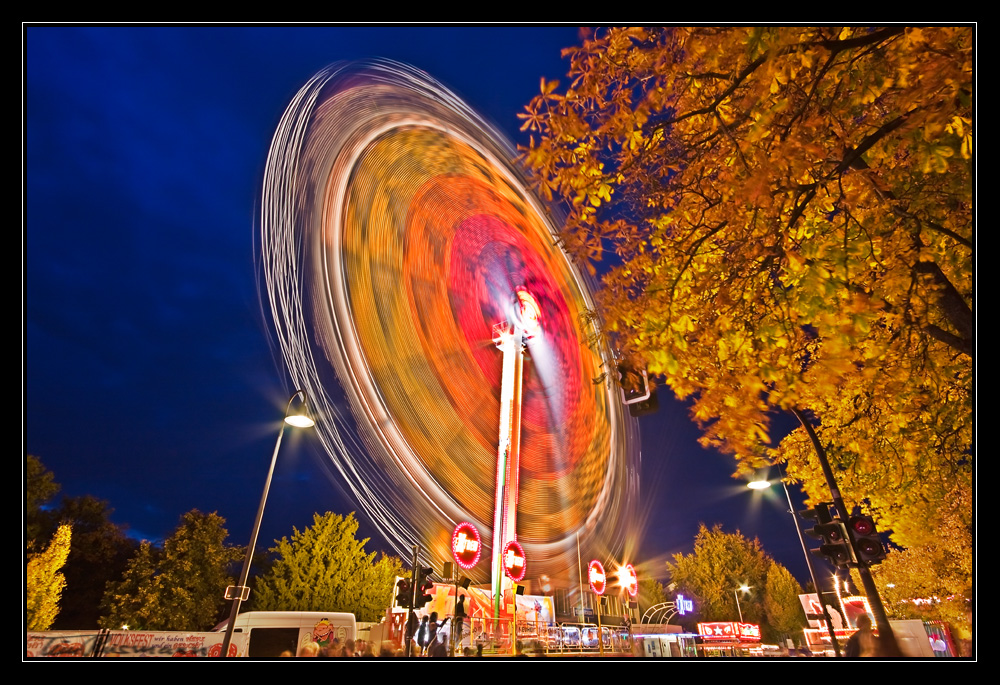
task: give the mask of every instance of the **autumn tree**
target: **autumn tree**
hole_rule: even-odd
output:
[[[675,554],[674,561],[666,563],[670,579],[682,594],[693,599],[695,613],[704,621],[739,621],[741,611],[744,622],[762,624],[766,623],[764,600],[767,574],[774,561],[765,553],[758,539],[749,540],[739,532],[726,534],[718,523],[710,530],[702,523],[695,538],[694,551],[689,555]],[[751,590],[745,594],[737,589],[745,585]]]
[[[891,550],[883,563],[872,568],[872,574],[890,618],[905,619],[940,620],[950,624],[957,639],[968,640],[972,637],[973,582],[972,577],[974,563],[970,491],[957,487],[937,504],[937,516],[929,523],[936,539],[935,543],[913,546],[903,550]]]
[[[864,502],[902,546],[937,545],[927,532],[937,504],[954,486],[969,487],[973,465],[971,392],[974,339],[972,176],[972,29],[968,27],[798,27],[610,29],[595,32],[563,54],[570,60],[569,87],[547,81],[522,116],[532,139],[523,156],[542,193],[567,200],[566,247],[591,267],[610,249],[615,257],[604,271],[602,305],[606,328],[623,355],[645,364],[682,398],[692,398],[692,413],[704,428],[703,443],[735,454],[742,470],[780,459],[815,501],[828,498],[811,446],[800,428],[775,447],[769,441],[770,418],[775,410],[797,410],[818,428],[848,503]]]
[[[774,638],[780,639],[792,637],[801,640],[802,630],[805,626],[805,617],[799,597],[804,592],[801,586],[784,565],[774,563],[769,567],[766,577],[764,589],[764,607],[767,623]]]
[[[55,630],[89,629],[97,627],[100,603],[107,583],[120,577],[134,548],[133,542],[128,539],[123,527],[111,521],[112,510],[107,502],[91,496],[63,497],[59,506],[52,506],[51,501],[60,488],[53,475],[36,456],[27,455],[25,463],[25,536],[29,553],[48,545],[62,525],[69,525],[73,531],[73,542],[61,571],[65,584],[60,610],[51,628]]]
[[[106,501],[86,495],[79,497],[64,497],[60,506],[50,513],[51,525],[55,523],[73,525],[73,544],[63,570],[67,584],[61,611],[52,628],[57,630],[97,628],[100,614],[99,608],[107,583],[120,577],[135,549],[135,543],[126,536],[124,527],[111,521],[112,510]]]
[[[208,630],[217,624],[225,607],[223,590],[234,583],[230,570],[231,564],[242,557],[241,549],[226,544],[225,520],[216,513],[205,514],[196,509],[183,514],[179,528],[164,542],[162,554],[154,554],[148,543],[143,544],[130,562],[121,580],[108,585],[101,606],[105,612],[100,621],[102,626],[116,628],[123,624],[154,630]]]
[[[360,621],[377,621],[391,602],[395,575],[403,575],[400,559],[382,554],[376,559],[376,552],[366,553],[364,548],[369,539],[358,540],[356,536],[359,525],[353,513],[346,517],[328,512],[322,515],[315,513],[313,525],[301,531],[294,528],[292,538],[283,537],[271,551],[277,558],[270,570],[257,581],[250,600],[255,610],[282,611],[352,611]]]
[[[66,582],[61,570],[70,551],[72,530],[69,525],[61,525],[44,551],[29,554],[25,577],[26,628],[30,631],[44,631],[51,627],[59,612],[60,599]]]

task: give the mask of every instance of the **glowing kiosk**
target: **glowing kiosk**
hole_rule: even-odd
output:
[[[500,618],[504,586],[510,586],[510,581],[505,582],[505,556],[517,539],[516,528],[520,442],[522,389],[524,350],[526,341],[538,333],[540,312],[537,302],[526,290],[518,289],[516,293],[513,322],[503,322],[493,326],[493,341],[503,354],[500,406],[499,437],[493,534],[492,585],[495,618]],[[521,562],[523,578],[523,552]]]

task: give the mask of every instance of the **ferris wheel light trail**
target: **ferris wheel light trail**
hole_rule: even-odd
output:
[[[518,542],[536,573],[553,573],[575,564],[577,535],[585,546],[620,546],[635,502],[638,442],[635,422],[624,412],[613,388],[592,382],[612,363],[608,349],[592,344],[592,285],[558,247],[557,231],[545,207],[527,190],[505,139],[457,97],[426,74],[404,65],[383,61],[328,67],[306,83],[288,106],[272,141],[265,173],[261,215],[261,266],[277,343],[293,383],[314,398],[317,435],[340,478],[401,556],[418,542],[435,563],[450,558],[450,533],[462,520],[494,533],[483,540]],[[522,333],[530,355],[522,363],[518,463],[503,479],[514,486],[504,496],[514,504],[508,532],[495,518],[501,409],[503,362],[494,351],[493,325],[505,321]]]

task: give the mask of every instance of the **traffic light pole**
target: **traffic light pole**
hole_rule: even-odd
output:
[[[803,535],[785,480],[785,475],[779,462],[778,468],[790,513],[792,517],[813,585],[816,590],[831,641],[836,657],[841,657],[841,652],[832,622],[815,574],[811,556],[808,552]]]
[[[861,580],[878,629],[884,652],[886,657],[896,657],[901,655],[895,636],[867,564],[862,562],[856,565]],[[806,431],[815,449],[835,507],[842,521],[846,522],[851,518],[843,500],[822,446],[813,428],[799,409],[793,407],[792,412]],[[849,534],[848,541],[853,550],[853,539]]]

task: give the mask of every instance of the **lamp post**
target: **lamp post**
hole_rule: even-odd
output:
[[[744,584],[734,589],[734,596],[736,600],[740,622],[743,623],[743,619],[737,591],[741,591],[745,593],[749,591],[752,587]]]
[[[811,557],[806,546],[802,531],[785,480],[785,475],[780,463],[777,464],[780,479],[788,505],[788,512],[792,517],[808,569],[821,606],[833,648],[837,657],[841,656],[840,648],[822,592],[816,578]],[[769,488],[771,483],[765,479],[749,482],[748,488],[756,490]]]
[[[314,421],[305,413],[306,395],[305,390],[297,390],[291,396],[287,404],[283,422],[281,426],[273,452],[262,495],[248,545],[238,584],[226,588],[225,598],[233,601],[232,607],[222,647],[222,657],[228,657],[235,624],[241,603],[249,597],[249,588],[246,584],[252,557],[255,548],[264,509],[268,495],[275,465],[284,432],[285,424],[301,428],[313,427]],[[292,402],[301,394],[301,410],[291,413]]]

